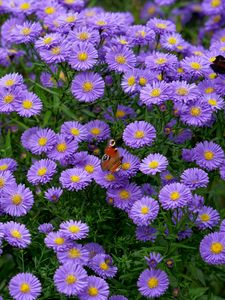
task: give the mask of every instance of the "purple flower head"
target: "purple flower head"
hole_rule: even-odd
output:
[[[171,84],[173,91],[172,97],[174,101],[180,102],[183,103],[187,103],[196,99],[196,97],[198,97],[200,96],[198,88],[194,83],[192,84],[190,84],[185,81],[173,81]]]
[[[122,165],[120,171],[119,169],[118,175],[122,177],[126,177],[129,178],[135,176],[139,169],[140,164],[140,160],[137,156],[133,155],[126,150],[122,148],[118,148],[119,152],[121,157],[123,157],[122,161]]]
[[[17,73],[10,73],[0,78],[0,87],[3,88],[9,88],[7,89],[14,87],[23,86],[23,79],[22,75],[21,75]]]
[[[199,210],[203,207],[204,203],[204,197],[200,196],[201,195],[194,194],[192,198],[190,200],[189,198],[188,204],[188,208],[191,212],[195,212],[193,213],[199,212]]]
[[[87,237],[89,230],[89,228],[86,223],[82,223],[81,221],[77,221],[69,220],[71,221],[66,221],[60,224],[60,230],[64,236],[73,240],[83,239],[83,238]]]
[[[178,66],[178,61],[176,56],[172,54],[170,54],[159,52],[153,52],[153,53],[146,57],[145,62],[146,67],[151,70],[160,72],[161,71],[166,71],[177,68]]]
[[[183,207],[187,205],[189,199],[192,197],[190,189],[185,185],[181,183],[172,183],[166,185],[160,190],[159,195],[159,200],[162,206],[165,210],[172,209],[180,207]]]
[[[162,172],[161,171],[160,176],[161,180],[163,185],[164,185],[175,182],[178,180],[167,170]]]
[[[188,168],[190,169],[186,169],[181,175],[181,183],[185,184],[188,187],[192,190],[193,190],[200,187],[207,187],[207,186],[209,182],[209,178],[207,173],[201,169],[197,168]]]
[[[166,157],[158,153],[154,154],[150,154],[145,158],[142,161],[140,165],[140,171],[145,174],[155,175],[156,173],[164,171],[167,167],[168,165],[168,161]]]
[[[117,173],[112,173],[109,171],[104,171],[100,168],[99,167],[93,175],[95,182],[104,188],[118,188],[122,186],[126,183],[128,183],[128,179],[124,177],[122,177],[123,179],[122,181],[121,178]]]
[[[75,264],[68,263],[59,267],[56,271],[54,275],[54,283],[58,292],[59,292],[68,296],[76,296],[81,293],[85,290],[88,284],[88,276],[86,271],[80,266]]]
[[[33,154],[37,154],[39,155],[43,153],[43,152],[46,153],[52,149],[56,142],[56,135],[54,131],[48,128],[44,129],[40,128],[39,127],[35,133],[31,135],[29,142],[29,149]]]
[[[44,36],[45,37],[40,37],[35,43],[35,47],[37,50],[42,49],[49,49],[55,46],[59,45],[59,44],[62,40],[62,35],[61,35],[58,33],[49,33]]]
[[[88,132],[88,140],[93,140],[102,141],[108,139],[110,136],[110,128],[108,124],[103,121],[99,120],[94,120],[94,121],[87,122],[85,126]]]
[[[30,141],[31,138],[33,134],[34,134],[41,128],[37,127],[31,127],[24,131],[22,135],[21,136],[21,143],[24,148],[30,151],[31,146]]]
[[[148,84],[144,87],[141,90],[140,97],[140,101],[148,106],[152,104],[154,104],[158,105],[168,100],[172,97],[172,94],[171,85],[164,81],[153,81],[152,83]]]
[[[188,228],[182,231],[179,231],[178,234],[178,239],[179,241],[185,239],[190,238],[193,234],[193,232],[191,228]],[[173,268],[173,265],[172,266]]]
[[[70,51],[70,46],[66,40],[62,40],[62,41],[48,49],[39,49],[39,54],[44,61],[49,64],[58,63],[64,62],[69,56],[71,49]]]
[[[58,28],[60,32],[66,33],[70,32],[71,28],[75,27],[74,26],[79,24],[81,20],[80,15],[76,12],[68,11],[70,12],[63,13],[58,15],[54,22],[56,23]]]
[[[72,138],[79,143],[79,142],[84,141],[87,139],[88,132],[85,126],[76,121],[67,121],[69,122],[64,122],[62,126],[61,127],[61,133],[67,137],[70,138]]]
[[[34,300],[38,298],[38,297],[41,293],[41,284],[38,278],[32,274],[30,273],[18,273],[18,274],[11,278],[10,282],[9,283],[9,292],[12,298],[18,300],[26,299],[27,300]]]
[[[86,43],[90,43],[94,45],[98,45],[100,38],[98,30],[95,29],[87,26],[83,26],[81,27],[76,27],[71,31],[69,33],[67,37],[67,39],[68,41],[73,43],[78,42]]]
[[[145,257],[147,263],[150,269],[156,269],[157,266],[162,260],[163,259],[160,253],[153,252],[149,254],[149,257]]]
[[[3,113],[9,113],[15,111],[15,104],[19,101],[20,97],[20,92],[21,94],[22,90],[20,86],[16,86],[16,87],[5,88],[1,87],[0,90],[0,112]]]
[[[124,143],[128,146],[132,148],[139,148],[144,146],[151,145],[153,141],[156,137],[156,131],[154,127],[149,123],[144,121],[135,121],[126,126],[126,127],[123,133],[123,137]]]
[[[211,93],[213,94],[205,95],[203,96],[201,100],[209,105],[213,112],[214,111],[220,110],[224,108],[224,101],[222,97],[215,93]]]
[[[73,95],[78,101],[90,103],[102,97],[104,93],[104,82],[102,78],[98,73],[90,72],[83,72],[76,75],[72,82],[71,89]]]
[[[88,279],[88,285],[86,289],[80,294],[79,295],[79,299],[82,300],[94,300],[92,299],[99,300],[104,300],[108,298],[109,292],[109,286],[105,280],[101,278],[94,276],[89,276]]]
[[[220,219],[219,213],[214,209],[211,207],[203,206],[203,207],[199,209],[198,213],[198,217],[197,218],[196,223],[199,228],[200,229],[204,229],[211,228],[217,225]]]
[[[176,27],[174,23],[173,22],[169,20],[165,20],[158,18],[151,18],[147,23],[146,25],[151,29],[157,34],[163,34],[171,32],[176,32]]]
[[[142,272],[138,280],[137,284],[139,292],[144,296],[150,298],[159,297],[165,293],[165,292],[168,288],[169,284],[169,280],[167,275],[164,271],[152,269],[146,269],[146,270]]]
[[[45,191],[44,196],[46,199],[50,201],[55,203],[56,202],[58,201],[61,196],[63,192],[63,190],[59,187],[53,187],[49,188],[49,189]]]
[[[194,56],[184,58],[181,62],[181,66],[184,70],[184,72],[189,74],[190,78],[192,77],[192,78],[196,79],[202,76],[204,76],[209,67],[208,66],[208,65],[204,60],[202,57],[196,56],[192,55]]]
[[[50,223],[42,223],[44,224],[40,224],[38,228],[38,231],[41,233],[47,234],[53,231],[54,229],[53,225]]]
[[[92,178],[86,171],[81,168],[70,168],[72,169],[68,169],[62,172],[60,177],[59,180],[63,188],[67,189],[71,191],[77,191],[82,189],[89,185],[92,179]]]
[[[181,35],[182,34],[180,34],[176,32],[168,32],[170,33],[166,33],[160,36],[160,43],[163,49],[171,51],[179,51],[180,46],[181,46],[186,43],[185,42]]]
[[[26,248],[31,242],[31,237],[30,233],[27,229],[24,224],[17,223],[12,221],[8,221],[10,222],[5,223],[3,227],[4,231],[4,238],[11,246],[21,248]]]
[[[225,6],[223,2],[224,1],[216,0],[204,0],[202,3],[202,9],[204,14],[209,15],[220,15],[222,11],[224,11]]]
[[[129,212],[129,216],[133,221],[136,225],[140,226],[141,225],[148,225],[156,219],[159,211],[159,205],[157,201],[152,198],[148,197],[144,196],[146,197],[143,197],[139,200],[135,201]]]
[[[194,153],[194,149],[182,149],[182,159],[185,161],[190,162],[194,162],[195,158]]]
[[[37,161],[32,165],[28,171],[27,176],[28,181],[34,185],[43,184],[47,183],[47,182],[51,181],[52,178],[56,171],[56,163],[54,162],[49,159],[43,159],[39,161]]]
[[[89,260],[89,253],[82,245],[75,243],[73,243],[67,250],[63,251],[58,251],[57,253],[57,257],[60,263],[64,264],[66,263],[77,264],[81,266],[87,265]]]
[[[40,113],[42,109],[42,103],[38,96],[31,92],[25,91],[24,91],[20,93],[20,98],[15,104],[15,109],[18,114],[23,117],[31,117],[31,116],[40,114]]]
[[[34,42],[36,38],[40,35],[42,28],[40,24],[36,22],[34,23],[27,21],[26,20],[23,24],[19,25],[17,25],[12,29],[11,34],[11,41],[16,44],[18,44],[25,43],[25,44],[29,43]]]
[[[141,186],[142,192],[144,196],[149,196],[149,197],[153,195],[156,195],[156,191],[155,190],[149,183],[146,183]]]
[[[102,254],[100,253],[104,254],[105,252],[105,251],[101,245],[97,243],[91,242],[90,243],[86,243],[84,246],[85,250],[86,248],[89,253],[89,257],[90,261],[96,254]]]
[[[225,220],[222,220],[220,226],[220,232],[224,233],[225,231]]]
[[[141,11],[141,19],[146,20],[146,22],[149,18],[154,16],[158,14],[160,9],[159,10],[159,6],[154,4],[155,3],[150,2],[146,2],[143,7]]]
[[[17,185],[14,185],[4,191],[3,192],[0,197],[0,202],[1,206],[5,213],[7,213],[12,216],[17,216],[17,217],[25,215],[30,210],[33,205],[34,201],[33,195],[29,188],[22,184]]]
[[[124,73],[121,85],[125,93],[131,94],[137,91],[137,69],[130,69]]]
[[[16,183],[15,179],[10,171],[7,170],[5,171],[0,172],[0,191],[3,192],[8,189],[15,185],[16,185]]]
[[[52,249],[55,251],[64,251],[70,248],[72,244],[72,241],[66,237],[65,236],[63,233],[64,232],[58,231],[56,232],[50,231],[46,236],[44,240],[45,243],[47,247]]]
[[[148,241],[154,242],[156,240],[157,234],[157,230],[154,228],[150,226],[137,226],[136,231],[136,238],[137,240],[145,242]]]
[[[105,279],[114,277],[117,272],[117,267],[113,266],[113,262],[111,256],[104,254],[98,254],[93,257],[91,262],[90,265],[90,269],[91,267],[93,271],[101,277]]]
[[[206,263],[214,265],[218,265],[223,264],[224,266],[225,260],[225,240],[224,233],[219,232],[215,232],[209,234],[204,237],[200,244],[200,249],[199,247],[201,257]]]
[[[2,158],[4,159],[0,159],[0,172],[8,170],[8,171],[13,172],[17,169],[17,163],[14,159],[8,158]]]

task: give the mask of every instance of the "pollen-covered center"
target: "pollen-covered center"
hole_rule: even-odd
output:
[[[148,281],[148,286],[150,289],[155,288],[158,286],[158,279],[155,277],[151,277]]]
[[[201,221],[206,222],[210,220],[210,216],[207,214],[204,214],[200,215],[200,217]]]
[[[149,213],[149,208],[146,206],[142,206],[141,209],[141,213],[144,214],[144,215]]]
[[[181,95],[179,96],[184,96],[188,94],[188,89],[183,87],[179,87],[181,88],[176,89],[176,94]]]
[[[80,181],[80,177],[76,175],[72,175],[70,178],[71,182],[74,182],[75,183]]]
[[[125,64],[126,62],[126,58],[122,55],[117,55],[115,58],[116,62],[120,64]]]
[[[159,162],[157,161],[152,161],[149,163],[149,167],[152,169],[156,169],[159,165]]]
[[[159,97],[161,94],[161,90],[157,88],[156,88],[152,89],[152,90],[150,94],[151,97]]]
[[[20,287],[20,291],[25,294],[29,292],[30,292],[30,287],[28,283],[25,282],[21,284]]]
[[[81,254],[79,250],[75,248],[73,248],[69,250],[68,254],[69,258],[76,258],[80,257]]]
[[[88,290],[88,295],[91,296],[96,296],[100,293],[98,293],[98,289],[95,287],[89,287]]]
[[[135,132],[134,137],[138,139],[140,139],[144,137],[145,135],[144,131],[139,130]]]
[[[20,194],[14,194],[11,199],[12,199],[12,203],[16,205],[17,205],[21,204],[22,200],[22,198]]]
[[[204,154],[205,159],[208,160],[212,160],[214,157],[214,153],[211,151],[205,151]]]
[[[66,280],[65,280],[67,284],[70,284],[68,285],[73,284],[77,281],[77,279],[74,275],[70,274],[68,276],[67,274]]]
[[[213,242],[211,245],[211,252],[213,252],[215,254],[219,254],[223,251],[224,247],[221,243],[217,242]]]
[[[177,191],[175,191],[170,194],[170,199],[174,201],[178,200],[180,197],[180,193]]]
[[[196,62],[191,62],[190,65],[192,69],[197,70],[201,69],[202,67],[200,63]]]
[[[38,176],[44,176],[47,172],[47,168],[45,167],[43,167],[39,169],[37,173]]]
[[[120,191],[119,195],[121,199],[129,199],[130,198],[130,194],[129,191],[128,191],[124,189],[125,190]]]
[[[88,58],[88,54],[85,52],[81,52],[80,54],[79,52],[77,56],[78,60],[82,61],[86,61]]]
[[[94,86],[92,82],[88,81],[87,81],[83,83],[82,87],[84,92],[89,92],[93,90]]]
[[[22,235],[18,230],[14,229],[10,231],[10,232],[12,236],[13,237],[19,239],[23,238],[22,237]]]
[[[201,115],[201,109],[198,107],[192,107],[190,110],[190,114],[195,117],[196,117],[200,115]]]
[[[31,109],[33,106],[33,102],[27,99],[28,100],[24,100],[22,104],[23,108],[26,109]]]

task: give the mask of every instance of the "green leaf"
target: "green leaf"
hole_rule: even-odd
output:
[[[43,127],[44,127],[48,124],[50,119],[52,115],[52,112],[49,110],[45,112],[43,120]]]
[[[191,288],[189,289],[189,293],[191,297],[191,300],[195,300],[199,298],[203,295],[205,294],[208,289],[209,288],[198,287],[200,288]]]

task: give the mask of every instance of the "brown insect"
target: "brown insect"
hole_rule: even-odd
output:
[[[105,170],[112,172],[110,173],[114,173],[120,170],[122,165],[122,161],[123,157],[121,157],[117,148],[116,149],[116,145],[115,140],[111,139],[111,141],[110,139],[107,146],[105,149],[104,154],[102,157],[101,162],[101,166],[102,170],[107,171]]]
[[[221,74],[225,74],[225,59],[222,55],[218,55],[217,57],[216,55],[216,58],[210,66],[213,70],[216,73]]]

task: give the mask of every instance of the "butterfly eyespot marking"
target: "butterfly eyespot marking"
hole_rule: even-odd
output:
[[[115,140],[111,139],[109,142],[109,145],[112,147],[116,146],[115,145]]]
[[[104,154],[102,158],[102,161],[109,160],[109,156],[106,154]]]

